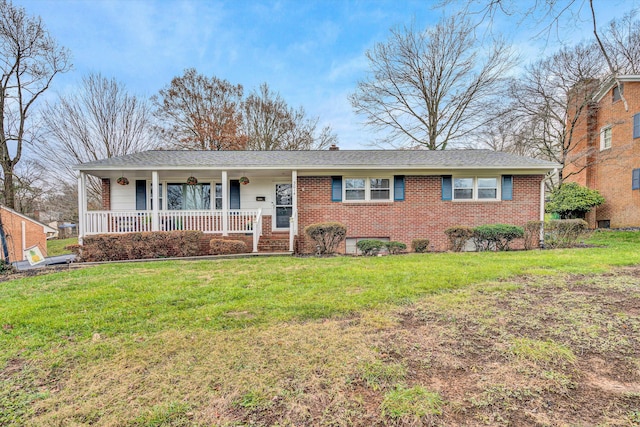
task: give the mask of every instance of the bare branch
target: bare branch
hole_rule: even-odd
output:
[[[294,109],[288,106],[280,94],[272,92],[266,83],[262,83],[258,91],[253,91],[246,99],[244,103],[244,132],[248,138],[248,149],[255,150],[305,150],[326,148],[337,141],[336,135],[332,133],[330,127],[326,127],[317,132],[319,118],[308,118],[303,108]]]
[[[70,54],[65,48],[59,47],[44,26],[40,18],[27,16],[23,8],[16,7],[6,0],[0,0],[0,82],[0,163],[3,172],[5,204],[15,209],[15,195],[14,168],[21,159],[24,143],[32,139],[37,130],[30,120],[32,106],[43,93],[48,90],[55,76],[70,69]]]
[[[75,93],[61,97],[55,105],[48,105],[42,116],[47,132],[43,147],[47,155],[56,161],[55,163],[67,177],[73,177],[75,173],[72,168],[76,164],[143,151],[153,147],[150,107],[147,102],[127,93],[125,86],[114,79],[110,80],[98,74],[92,74],[82,78],[82,84]],[[101,192],[100,182],[92,181],[89,191],[91,197],[98,197]]]
[[[464,17],[455,16],[441,21],[434,27],[419,32],[410,26],[392,30],[388,41],[377,45],[366,54],[370,65],[370,74],[367,79],[359,82],[355,92],[349,97],[354,110],[365,117],[365,124],[389,133],[384,142],[393,144],[398,142],[411,145],[421,145],[429,149],[445,149],[448,145],[458,143],[476,131],[491,118],[491,109],[486,104],[504,88],[505,73],[513,64],[513,57],[509,47],[498,41],[487,52],[483,51],[473,32],[474,28]]]

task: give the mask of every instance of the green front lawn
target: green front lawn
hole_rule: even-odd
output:
[[[239,351],[238,342],[259,354],[263,342],[275,347],[282,345],[282,354],[298,365],[324,363],[335,364],[335,375],[348,375],[349,360],[366,359],[371,349],[346,333],[331,331],[331,345],[312,334],[327,334],[320,323],[365,316],[372,330],[394,322],[387,312],[421,301],[425,296],[443,294],[488,282],[503,282],[505,286],[488,285],[487,289],[507,289],[510,278],[522,276],[554,280],[568,273],[592,275],[608,272],[612,267],[640,264],[640,232],[596,233],[590,242],[601,247],[566,250],[493,253],[421,254],[365,258],[361,257],[309,258],[281,257],[192,261],[169,261],[103,265],[0,283],[0,366],[4,366],[2,378],[11,380],[12,387],[0,389],[0,411],[10,414],[0,424],[7,423],[13,416],[17,426],[34,416],[37,407],[40,414],[55,413],[55,417],[42,423],[110,423],[146,426],[157,411],[176,411],[188,421],[165,425],[195,425],[187,415],[218,396],[217,390],[227,390],[228,384],[211,384],[198,377],[200,389],[183,392],[195,396],[193,402],[175,401],[170,379],[166,384],[155,367],[182,360],[177,370],[189,384],[189,375],[200,376],[198,361],[215,348],[234,360],[219,362],[230,369],[218,377],[240,375],[245,392],[229,405],[247,411],[255,407],[264,408],[269,401],[268,385],[253,384],[251,378],[270,366],[268,360],[258,361]],[[90,380],[109,390],[118,370],[132,368],[149,382],[121,392],[136,400],[154,386],[154,378],[166,388],[166,400],[159,390],[133,408],[120,401],[121,412],[84,408],[82,421],[65,412],[53,409],[66,382],[88,390],[65,391],[68,399],[83,399],[103,392],[91,390],[91,381],[83,385],[83,372],[92,372]],[[335,357],[321,363],[311,353],[316,341],[334,348]],[[307,336],[310,348],[290,348],[288,334]],[[22,367],[18,374],[13,374],[17,365]],[[41,386],[48,381],[56,386]],[[280,336],[277,330],[289,331]]]
[[[68,250],[67,251],[66,246],[71,245],[77,244],[78,240],[77,238],[69,238],[65,239],[55,239],[47,240],[47,256],[51,257],[59,255],[69,254],[72,252]]]

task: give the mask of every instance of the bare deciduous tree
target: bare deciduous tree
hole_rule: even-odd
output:
[[[194,68],[186,69],[183,76],[173,78],[170,84],[151,99],[155,108],[154,113],[160,124],[156,129],[167,147],[185,149],[216,150],[245,149],[247,138],[242,132],[242,107],[243,87],[215,77],[207,77],[198,73]]]
[[[493,22],[495,16],[499,13],[519,19],[519,22],[534,21],[541,29],[539,33],[549,35],[552,30],[560,31],[560,23],[563,18],[578,22],[583,20],[580,16],[584,9],[588,10],[596,46],[609,70],[611,77],[616,81],[618,88],[622,86],[618,78],[620,74],[629,73],[640,68],[637,62],[640,58],[638,44],[640,39],[638,22],[633,20],[637,8],[619,21],[614,20],[604,34],[599,31],[594,0],[554,0],[536,1],[524,6],[515,0],[441,0],[440,7],[446,7],[456,2],[464,4],[466,13],[479,15],[482,23]],[[628,103],[620,89],[622,102],[628,112]]]
[[[632,12],[619,19],[611,21],[608,26],[603,32],[603,46],[612,59],[613,66],[617,73],[622,74],[640,74],[640,20],[635,19],[636,14]]]
[[[21,158],[25,142],[30,142],[37,129],[30,119],[35,101],[49,88],[54,77],[69,70],[71,66],[68,51],[58,45],[50,35],[39,17],[28,16],[23,8],[16,7],[6,0],[0,0],[0,69],[1,73],[0,88],[0,163],[2,167],[4,191],[4,203],[11,208],[15,208],[15,193],[14,170]]]
[[[253,91],[246,99],[244,103],[244,132],[248,138],[247,148],[251,150],[305,150],[326,148],[337,141],[336,135],[332,133],[330,127],[325,127],[317,132],[318,118],[308,118],[302,107],[296,109],[289,107],[284,99],[277,93],[272,92],[266,83],[262,83],[258,91]]]
[[[92,74],[83,78],[80,87],[73,93],[61,97],[56,104],[47,106],[43,115],[43,119],[47,133],[46,141],[43,145],[48,156],[54,159],[67,179],[76,175],[72,168],[76,164],[133,153],[152,148],[151,117],[148,102],[126,92],[125,86],[114,79],[108,79],[98,74]],[[95,180],[89,180],[89,197],[98,197],[101,192],[100,184]]]
[[[394,140],[411,145],[423,146],[431,150],[442,149],[470,135],[488,120],[488,102],[504,88],[504,76],[513,64],[510,48],[501,42],[496,42],[486,51],[482,51],[482,47],[474,33],[474,27],[464,17],[455,16],[442,20],[434,27],[421,31],[408,27],[392,30],[388,41],[380,43],[366,53],[370,68],[370,76],[359,83],[350,100],[356,112],[366,117],[365,123],[383,132],[389,132],[386,142]]]
[[[39,209],[42,204],[43,198],[48,188],[46,176],[47,176],[46,169],[43,165],[36,161],[28,158],[23,160],[15,167],[13,175],[14,197],[15,210],[25,214],[32,214]],[[0,195],[0,203],[5,204],[5,192]]]
[[[78,222],[78,193],[76,185],[65,182],[59,182],[55,187],[48,190],[44,197],[44,203],[49,221],[69,221]],[[90,209],[100,209],[100,204],[90,206]]]
[[[588,115],[595,112],[589,108],[593,100],[593,95],[599,88],[599,79],[602,75],[602,57],[599,50],[592,44],[581,44],[573,48],[565,48],[548,58],[539,61],[527,67],[523,76],[513,86],[512,91],[515,101],[514,107],[519,121],[530,128],[527,137],[527,144],[535,156],[560,163],[563,167],[569,163],[580,164],[580,168],[571,174],[578,173],[588,165],[593,148],[585,149],[586,141],[580,139],[583,133],[576,135],[577,130],[582,127],[586,129],[589,125]],[[560,177],[560,182],[568,176]]]
[[[530,122],[523,120],[518,115],[510,101],[505,106],[504,110],[500,113],[484,127],[478,138],[481,147],[487,147],[492,150],[506,152],[523,156],[531,156],[535,157],[537,153],[537,148],[533,145],[529,144],[534,131]],[[472,148],[478,148],[477,144]]]

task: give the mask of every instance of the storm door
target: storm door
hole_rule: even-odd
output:
[[[288,229],[290,225],[290,218],[292,215],[292,184],[276,184],[275,187],[275,229]]]

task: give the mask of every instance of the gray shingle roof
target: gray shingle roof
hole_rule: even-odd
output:
[[[189,168],[194,169],[228,168],[285,169],[311,170],[316,169],[359,169],[366,168],[389,169],[449,169],[462,168],[497,169],[502,168],[551,170],[560,166],[556,163],[489,150],[450,150],[440,151],[418,150],[371,150],[275,151],[187,151],[154,150],[75,165],[76,170],[86,171],[109,170],[144,170]]]

